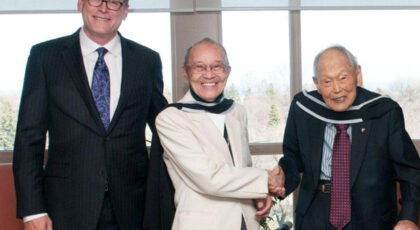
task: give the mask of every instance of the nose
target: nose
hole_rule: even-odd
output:
[[[212,72],[210,69],[205,69],[207,70],[202,73],[202,77],[207,78],[205,79],[210,79],[214,78],[213,70]]]
[[[214,75],[213,71],[208,68],[209,69],[205,69],[207,70],[203,72],[201,76],[205,79],[207,79],[207,80],[215,78],[215,73]]]
[[[341,91],[341,87],[338,81],[337,80],[333,80],[333,89],[335,93],[339,93]]]
[[[109,1],[102,0],[101,5],[98,7],[101,12],[106,12],[108,10],[107,6],[107,2]]]

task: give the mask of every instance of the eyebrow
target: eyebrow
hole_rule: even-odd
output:
[[[334,77],[342,75],[343,73],[347,73],[351,75],[351,74],[352,73],[347,70],[342,70],[335,76],[331,76],[324,74],[320,74],[319,77],[321,77],[334,78]]]
[[[212,63],[210,64],[217,63],[225,64],[224,61],[217,60]],[[198,62],[192,62],[192,64],[207,64],[201,61],[196,61]]]

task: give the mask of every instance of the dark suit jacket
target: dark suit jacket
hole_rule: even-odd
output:
[[[17,200],[17,216],[22,217],[47,211],[52,220],[54,229],[95,229],[102,205],[106,181],[109,177],[110,195],[113,209],[118,223],[121,229],[141,229],[144,206],[145,185],[148,166],[148,159],[145,141],[145,127],[147,122],[155,132],[154,123],[155,116],[167,104],[162,94],[163,87],[160,58],[157,53],[134,42],[121,37],[123,68],[120,99],[107,132],[104,128],[94,102],[88,82],[83,62],[79,39],[79,31],[71,35],[35,45],[32,49],[28,60],[18,120],[13,163]],[[44,153],[47,131],[49,140],[48,159],[43,169]]]
[[[404,126],[403,114],[401,108],[397,107],[379,118],[357,123],[352,125],[351,168],[351,183],[352,219],[353,229],[362,230],[366,229],[373,230],[383,230],[392,229],[392,225],[397,221],[396,181],[400,181],[402,196],[401,203],[403,208],[398,219],[407,219],[416,223],[419,209],[420,191],[420,160],[417,152]],[[284,156],[279,163],[286,174],[286,193],[291,193],[298,185],[300,181],[299,173],[303,173],[296,210],[296,216],[295,225],[298,230],[315,194],[320,175],[323,142],[326,123],[313,117],[302,110],[297,106],[295,97],[291,105],[285,130],[283,148]],[[378,95],[359,87],[354,105],[362,103]],[[314,90],[311,95],[321,100],[323,98]]]

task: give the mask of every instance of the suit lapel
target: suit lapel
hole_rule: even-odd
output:
[[[131,72],[133,69],[129,67],[134,65],[131,65],[127,64],[131,62],[136,64],[135,60],[129,60],[131,57],[130,51],[127,48],[126,40],[120,35],[121,41],[122,63],[122,77],[121,81],[120,96],[118,102],[117,107],[111,120],[110,125],[107,132],[111,132],[116,123],[116,122],[121,114],[123,108],[127,97],[130,79],[128,78],[136,76],[134,75],[136,74]]]
[[[217,150],[210,154],[218,154],[217,158],[222,159],[229,164],[233,166],[233,162],[226,142],[223,136],[213,122],[206,113],[186,113],[190,118],[193,123],[196,124],[198,135],[206,135],[202,138],[208,138],[210,141],[209,145]],[[203,148],[207,148],[204,145]]]
[[[206,142],[209,146],[201,146],[205,150],[211,148],[215,149],[215,151],[210,153],[215,155],[216,159],[222,159],[228,164],[233,166],[233,163],[228,146],[225,139],[209,116],[205,112],[200,113],[196,113],[184,112],[185,115],[188,116],[188,120],[194,124],[194,128],[192,132],[199,137],[206,139],[211,141]],[[179,102],[182,103],[186,103],[195,101],[189,91],[184,96]],[[228,118],[231,112],[226,115],[225,119],[225,123],[229,123],[226,128],[228,132],[234,125],[229,124],[235,119]]]
[[[134,86],[141,86],[136,89],[141,88],[141,90],[144,86],[143,74],[139,73],[141,65],[144,61],[142,60],[142,56],[139,55],[135,56],[130,48],[128,47],[127,40],[118,33],[121,39],[122,59],[122,74],[121,85],[120,96],[117,107],[113,116],[109,127],[108,132],[111,132],[113,128],[116,124],[123,111],[124,107],[128,100],[130,96],[131,90]],[[145,103],[145,99],[141,101]]]
[[[308,157],[310,157],[313,176],[314,185],[317,185],[319,181],[320,176],[320,172],[322,157],[323,144],[324,142],[325,128],[326,124],[318,119],[308,118],[312,120],[308,122],[309,124],[309,130],[310,148],[312,148],[311,155]]]
[[[353,186],[362,163],[365,155],[366,153],[366,147],[371,128],[371,121],[365,121],[367,122],[358,123],[353,125],[352,128],[352,132],[351,155],[351,166],[350,172],[351,186]]]
[[[357,123],[352,126],[351,160],[350,171],[350,182],[352,187],[356,179],[362,163],[366,152],[366,147],[371,128],[371,121],[366,121],[361,123]],[[355,105],[359,105],[367,100],[366,96],[359,87],[357,93],[355,100],[353,104]]]
[[[79,37],[79,29],[77,32],[70,36],[67,48],[62,51],[62,58],[73,81],[82,98],[85,103],[88,110],[92,117],[95,122],[96,126],[92,127],[96,130],[101,130],[101,132],[106,132],[100,119],[100,116],[97,110],[88,82],[81,52]],[[87,122],[88,125],[91,125],[91,122]]]
[[[240,124],[236,117],[235,117],[233,112],[230,112],[226,114],[225,123],[229,138],[229,140],[231,147],[233,159],[235,163],[235,167],[236,166],[242,167],[243,165],[242,153],[246,151],[242,151],[241,138],[242,133],[241,132]],[[239,137],[236,136],[239,135]]]

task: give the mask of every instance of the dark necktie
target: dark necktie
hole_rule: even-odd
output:
[[[330,213],[329,218],[331,224],[339,230],[343,229],[351,219],[351,206],[350,183],[350,164],[351,146],[349,136],[347,132],[348,125],[335,124],[337,131],[334,142],[333,149],[332,160],[331,183]]]
[[[94,68],[94,70],[91,89],[95,102],[97,108],[99,113],[105,129],[108,129],[110,122],[110,82],[109,71],[106,64],[104,60],[104,56],[107,52],[106,48],[101,47],[97,49],[98,54],[98,58]]]
[[[225,139],[228,146],[229,151],[231,156],[233,165],[235,166],[235,164],[233,156],[231,147],[229,138],[228,133],[226,127],[226,123],[224,126],[224,134],[223,134]]]

